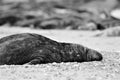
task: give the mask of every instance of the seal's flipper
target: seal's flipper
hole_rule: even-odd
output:
[[[43,63],[41,58],[37,58],[35,59],[34,59],[29,62],[23,65],[32,65],[39,64]]]

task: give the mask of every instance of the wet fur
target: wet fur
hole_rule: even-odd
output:
[[[0,65],[6,64],[10,65],[11,64],[20,64],[18,65],[27,64],[38,64],[47,63],[58,62],[56,63],[65,62],[83,62],[94,61],[98,61],[102,60],[102,55],[98,52],[94,50],[88,48],[81,45],[69,43],[65,43],[57,42],[41,35],[36,34],[32,33],[24,33],[20,34],[17,34],[5,37],[1,39],[0,40]]]

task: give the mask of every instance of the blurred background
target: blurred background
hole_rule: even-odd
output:
[[[0,0],[0,38],[1,38],[8,35],[19,33],[23,33],[27,32],[32,33],[37,33],[58,41],[64,42],[68,42],[82,44],[88,47],[99,50],[110,51],[120,51],[120,5],[120,0]]]
[[[120,25],[120,9],[119,3],[120,5],[120,0],[0,0],[0,25],[6,25],[6,24],[11,27],[26,27],[38,29],[60,29],[85,30],[103,30],[111,27],[115,27]]]

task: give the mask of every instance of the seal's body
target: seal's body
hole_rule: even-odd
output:
[[[83,62],[94,61],[98,61],[102,60],[102,55],[98,52],[94,50],[88,48],[78,44],[68,43],[63,43],[55,41],[41,35],[36,34],[32,33],[24,33],[20,34],[17,34],[5,37],[1,39],[0,40],[0,65],[6,64],[10,65],[11,64],[16,64],[20,65],[25,64],[38,64],[47,63],[58,62],[56,63],[65,62]]]

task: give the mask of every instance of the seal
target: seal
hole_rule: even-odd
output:
[[[32,33],[22,33],[18,34],[15,34],[1,38],[0,41],[0,65],[5,65],[3,64],[10,65],[16,65],[31,64],[29,65],[36,64],[42,64],[56,62],[56,63],[65,62],[82,62],[97,61],[101,61],[103,59],[102,55],[98,51],[85,47],[82,45],[72,43],[68,43],[58,42],[44,36],[38,34]]]

